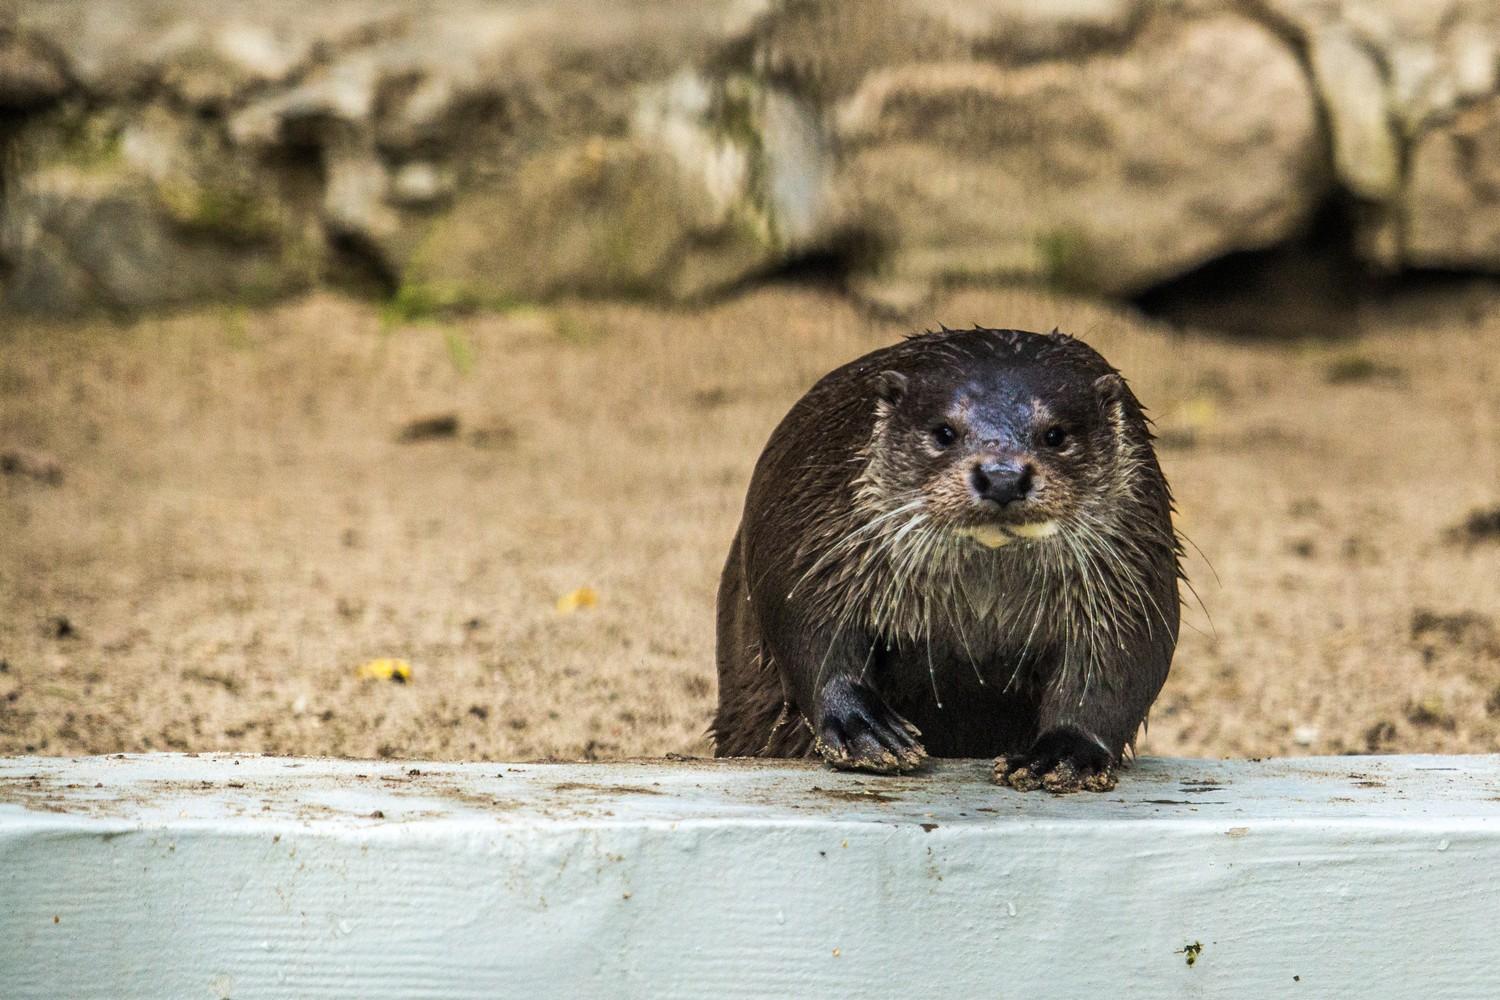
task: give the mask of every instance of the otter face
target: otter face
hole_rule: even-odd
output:
[[[1050,537],[1076,515],[1085,497],[1099,495],[1101,482],[1118,452],[1120,379],[1115,376],[1025,362],[983,365],[959,379],[882,372],[877,436],[881,437],[882,479],[905,495],[921,495],[932,518],[989,547]]]

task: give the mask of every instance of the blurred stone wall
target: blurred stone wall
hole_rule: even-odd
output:
[[[955,278],[1028,279],[1117,295],[1134,294],[1226,254],[1288,241],[1332,198],[1345,202],[1359,255],[1374,269],[1433,268],[1500,272],[1500,3],[1489,0],[972,0],[772,2],[768,0],[437,0],[266,0],[253,4],[151,0],[12,0],[0,24],[0,310],[48,312],[152,308],[205,299],[258,301],[324,282],[350,283],[419,304],[498,305],[574,292],[689,300],[737,286],[809,257],[833,255],[861,295],[898,307]]]

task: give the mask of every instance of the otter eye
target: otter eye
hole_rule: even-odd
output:
[[[1044,432],[1043,441],[1046,446],[1053,448],[1059,448],[1067,441],[1068,435],[1066,430],[1060,425],[1053,425]]]
[[[946,448],[956,441],[958,436],[957,432],[950,424],[944,423],[938,425],[932,429],[931,434],[933,441],[940,447]]]

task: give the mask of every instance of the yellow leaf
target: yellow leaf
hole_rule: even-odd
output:
[[[591,587],[583,586],[559,597],[556,603],[556,608],[559,613],[568,614],[583,608],[591,608],[596,606],[598,602],[598,593]]]
[[[1185,400],[1176,407],[1172,414],[1176,422],[1195,429],[1208,429],[1217,423],[1218,409],[1214,400],[1207,397],[1198,397]]]
[[[358,676],[364,680],[387,680],[404,684],[411,680],[411,666],[405,661],[400,659],[382,658],[367,662],[359,666],[357,670]]]

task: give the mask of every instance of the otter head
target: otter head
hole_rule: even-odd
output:
[[[991,548],[1022,540],[1044,539],[1064,530],[1068,522],[1113,493],[1125,444],[1128,390],[1120,376],[1102,362],[1082,365],[1077,358],[1058,356],[1015,337],[1047,342],[1053,338],[1036,334],[1012,334],[1012,338],[961,352],[935,352],[931,364],[919,364],[905,371],[887,370],[875,373],[876,415],[870,471],[889,495],[923,498],[923,508],[934,521]]]

